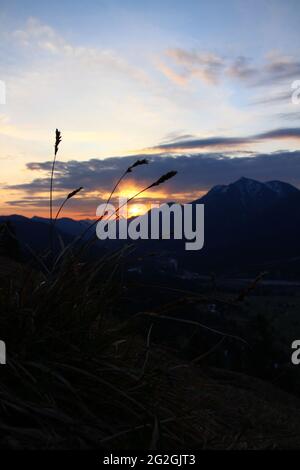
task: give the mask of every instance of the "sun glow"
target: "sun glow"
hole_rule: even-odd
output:
[[[142,183],[132,180],[122,183],[118,190],[115,194],[119,197],[121,197],[129,199],[133,197],[141,191],[148,185],[153,181],[149,181]],[[137,200],[141,198],[149,200],[151,199],[156,201],[159,200],[168,200],[170,196],[166,190],[153,188],[147,191],[141,193],[142,194],[135,199]]]
[[[144,214],[150,209],[150,205],[146,204],[130,204],[128,207],[128,218],[132,217],[136,217]]]

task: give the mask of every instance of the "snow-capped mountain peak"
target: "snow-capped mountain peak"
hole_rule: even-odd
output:
[[[273,191],[280,197],[284,197],[290,194],[292,194],[298,192],[298,189],[291,185],[291,184],[283,182],[277,180],[273,180],[265,183],[266,186]]]

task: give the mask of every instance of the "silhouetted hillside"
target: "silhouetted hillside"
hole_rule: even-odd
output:
[[[204,248],[199,251],[186,251],[184,241],[180,240],[139,240],[132,242],[136,250],[136,255],[144,257],[152,252],[159,254],[160,260],[174,260],[179,268],[199,273],[216,272],[234,275],[254,273],[258,270],[267,268],[271,274],[293,277],[298,277],[298,260],[300,256],[299,242],[300,236],[300,191],[291,185],[280,181],[272,181],[263,183],[250,179],[242,178],[232,184],[215,186],[205,196],[191,203],[194,207],[197,203],[205,205],[205,237]],[[0,217],[0,221],[9,220],[15,228],[16,234],[22,246],[29,244],[33,249],[42,250],[47,246],[49,236],[48,219],[37,217],[29,218],[18,216]],[[77,221],[63,217],[57,221],[56,229],[66,244],[81,235],[91,222],[87,220]],[[117,242],[108,240],[104,242],[97,241],[93,248],[95,253],[105,247],[109,249],[121,244],[127,244],[128,240]],[[157,257],[147,264],[147,269],[157,269]],[[95,233],[94,229],[89,232],[89,236]],[[151,211],[146,216],[150,221]],[[171,234],[173,220],[171,217]]]

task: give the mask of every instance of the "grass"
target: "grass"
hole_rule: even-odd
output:
[[[151,312],[124,317],[124,291],[123,264],[130,246],[106,255],[93,262],[86,262],[81,250],[72,245],[65,248],[50,266],[18,263],[4,258],[0,260],[0,265],[6,269],[4,274],[0,272],[0,323],[1,339],[6,340],[8,365],[1,368],[0,397],[0,449],[82,449],[95,448],[128,449],[245,448],[293,447],[300,445],[299,438],[300,407],[298,402],[285,394],[278,393],[265,384],[230,373],[217,371],[209,372],[197,365],[201,359],[189,362],[179,358],[168,346],[153,340],[152,330],[155,319],[159,314]],[[52,197],[56,156],[62,135],[56,133],[55,154],[51,177],[51,222],[55,221]],[[114,187],[108,202],[122,179],[137,166],[146,162],[139,162],[128,168]],[[161,313],[160,321],[172,321],[169,305]],[[163,183],[175,174],[167,173],[146,189]],[[193,301],[208,304],[212,302],[211,297],[193,296]],[[177,319],[183,329],[186,324],[194,328],[206,326]],[[225,335],[215,330],[219,348]],[[52,245],[55,226],[51,223],[50,245]],[[188,308],[190,297],[183,307]],[[242,301],[248,294],[245,290]]]
[[[8,363],[3,372],[0,388],[1,409],[0,440],[2,446],[15,447],[46,448],[101,446],[105,442],[114,441],[143,429],[150,438],[152,428],[158,429],[157,406],[149,406],[150,393],[156,385],[160,371],[153,367],[148,376],[148,366],[145,361],[137,367],[131,350],[138,351],[136,344],[141,342],[130,322],[118,322],[118,312],[121,308],[119,300],[121,289],[120,268],[128,247],[100,258],[97,262],[85,262],[74,245],[64,248],[56,259],[54,252],[55,223],[66,202],[80,191],[81,187],[68,195],[53,217],[53,194],[55,166],[59,145],[62,139],[61,133],[56,129],[55,148],[50,180],[50,268],[46,266],[40,256],[40,269],[22,265],[14,265],[16,270],[9,280],[1,278],[0,304],[1,308],[0,329],[8,347]],[[106,204],[110,201],[121,180],[136,167],[148,163],[146,160],[138,160],[126,170],[114,187]],[[177,173],[171,171],[143,190],[138,195],[154,186],[159,186]],[[170,426],[177,416],[165,409],[162,419],[166,426]],[[145,357],[149,356],[149,344]]]
[[[107,446],[136,447],[149,448],[159,441],[165,442],[168,447],[180,447],[189,436],[190,442],[197,446],[203,439],[196,425],[195,412],[186,399],[185,382],[179,382],[171,369],[178,363],[164,350],[150,344],[150,334],[143,340],[136,327],[137,317],[120,323],[117,312],[121,307],[118,300],[121,286],[117,271],[125,252],[119,252],[88,266],[73,262],[64,262],[56,274],[48,277],[21,267],[17,277],[1,288],[1,332],[6,340],[9,353],[8,364],[3,371],[0,387],[1,412],[0,439],[1,447],[30,448],[83,448]]]

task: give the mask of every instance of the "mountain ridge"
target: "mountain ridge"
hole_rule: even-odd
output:
[[[199,199],[191,202],[192,206],[198,203],[205,204],[205,235],[204,248],[198,252],[184,251],[184,240],[139,240],[135,242],[136,251],[142,256],[149,251],[156,251],[160,253],[169,253],[169,256],[177,260],[179,265],[186,269],[202,273],[210,271],[217,271],[230,273],[247,269],[253,265],[258,266],[263,266],[273,260],[296,258],[300,255],[300,190],[288,183],[275,180],[271,180],[264,183],[243,177],[229,184],[215,186]],[[18,238],[24,243],[36,245],[41,249],[49,242],[48,219],[36,217],[30,219],[19,215],[11,216],[0,216],[0,221],[9,220],[15,224]],[[57,228],[63,239],[67,243],[83,232],[90,222],[86,220],[76,221],[66,217],[57,220]],[[113,246],[116,241],[106,240],[105,247]],[[98,251],[105,245],[99,241],[97,247]]]

